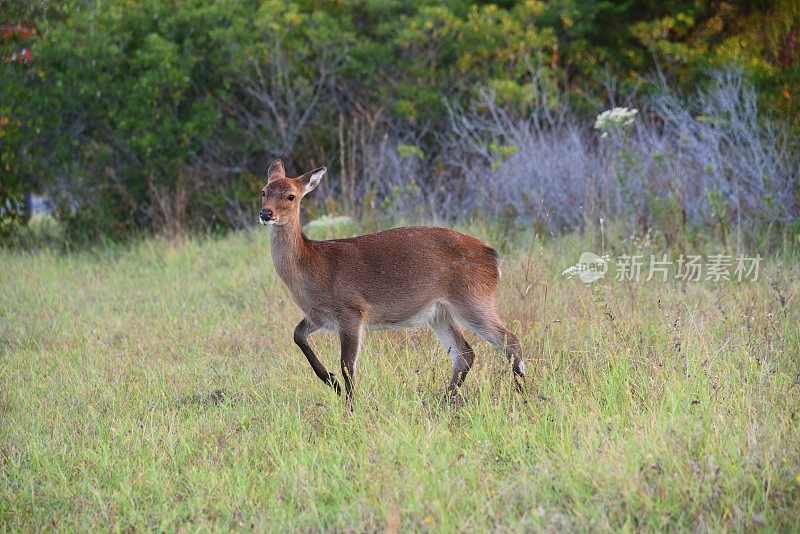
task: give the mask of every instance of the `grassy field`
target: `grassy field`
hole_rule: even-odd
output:
[[[369,332],[359,360],[355,414],[345,418],[343,401],[317,379],[291,337],[301,315],[273,271],[267,231],[174,242],[153,239],[129,247],[71,254],[0,252],[0,530],[328,530],[332,531],[631,530],[799,530],[800,504],[800,319],[798,267],[788,254],[764,259],[758,282],[618,282],[608,278],[589,287],[560,275],[588,246],[584,237],[568,236],[542,245],[536,241],[504,256],[500,305],[510,327],[519,335],[527,354],[529,395],[514,394],[509,365],[487,345],[468,335],[477,351],[476,366],[467,378],[461,405],[452,407],[439,402],[450,374],[450,360],[428,330]],[[330,369],[338,371],[337,343],[331,334],[317,333],[310,341]]]

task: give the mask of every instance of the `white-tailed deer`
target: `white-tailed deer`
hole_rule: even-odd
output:
[[[434,227],[404,227],[352,238],[321,241],[308,240],[301,231],[300,200],[316,187],[327,169],[322,167],[295,178],[286,178],[283,163],[278,159],[268,169],[268,183],[263,189],[259,221],[270,228],[272,256],[276,270],[305,316],[294,330],[294,340],[308,360],[317,376],[341,395],[341,389],[334,375],[329,373],[308,344],[308,336],[320,328],[337,331],[341,344],[341,364],[348,407],[352,409],[352,401],[356,362],[363,329],[429,325],[454,361],[448,395],[452,395],[461,385],[474,360],[474,352],[462,335],[458,325],[469,328],[504,352],[511,362],[515,384],[519,391],[525,371],[520,344],[516,336],[505,328],[498,314],[495,298],[500,275],[497,253],[477,239],[450,229]]]

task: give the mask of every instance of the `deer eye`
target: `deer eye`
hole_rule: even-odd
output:
[[[265,197],[266,196],[266,192],[264,191],[262,191],[261,194],[262,197]]]
[[[296,198],[295,197],[294,195],[289,195],[287,198],[287,200],[292,201]]]

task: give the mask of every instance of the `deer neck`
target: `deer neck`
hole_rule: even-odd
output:
[[[287,285],[291,286],[299,281],[302,270],[303,261],[308,252],[308,245],[301,231],[299,221],[294,221],[282,226],[270,225],[271,245],[271,251],[274,264],[279,275]]]

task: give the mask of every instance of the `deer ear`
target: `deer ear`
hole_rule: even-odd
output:
[[[303,195],[307,194],[315,188],[317,187],[322,177],[327,172],[327,167],[321,167],[308,172],[298,177],[297,180],[303,188]]]
[[[273,162],[270,166],[267,172],[268,182],[278,178],[285,178],[285,173],[284,166],[282,160],[278,159]]]

